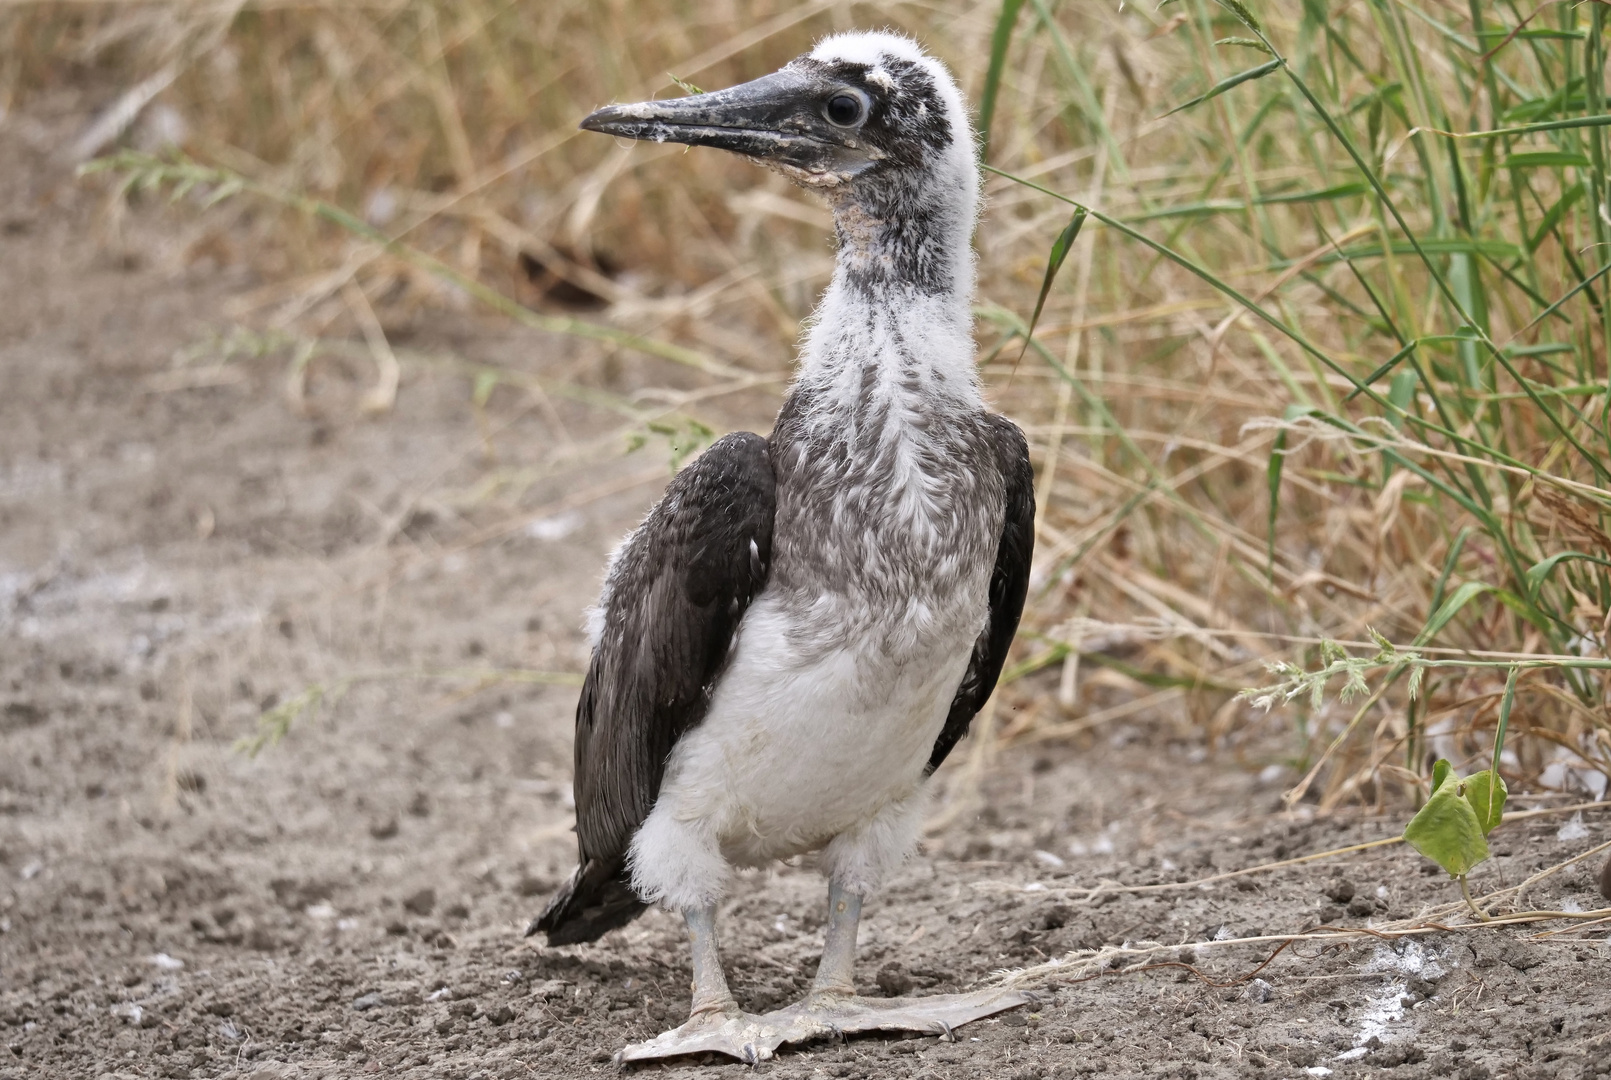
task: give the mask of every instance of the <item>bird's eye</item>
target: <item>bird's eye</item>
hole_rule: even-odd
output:
[[[847,92],[840,92],[831,97],[826,104],[825,114],[829,122],[839,127],[852,127],[864,120],[867,112],[867,104],[864,97]]]

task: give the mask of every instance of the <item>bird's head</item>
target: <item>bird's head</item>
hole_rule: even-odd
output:
[[[810,52],[770,75],[727,89],[680,98],[604,107],[581,121],[581,128],[635,139],[716,147],[745,155],[779,171],[800,185],[829,190],[874,183],[898,175],[925,174],[947,186],[963,185],[971,208],[977,183],[974,142],[962,96],[946,68],[910,39],[893,33],[845,33],[825,39]]]

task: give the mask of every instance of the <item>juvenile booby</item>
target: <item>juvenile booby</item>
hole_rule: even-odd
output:
[[[584,129],[636,139],[716,147],[748,156],[827,198],[839,239],[834,274],[802,344],[798,374],[768,438],[741,432],[721,438],[673,478],[661,501],[614,554],[589,628],[593,653],[576,714],[574,785],[581,865],[531,926],[553,945],[591,941],[655,904],[683,913],[692,944],[693,1012],[686,1025],[618,1054],[621,1061],[715,1050],[755,1062],[783,1043],[832,1032],[890,1029],[938,1032],[1023,1002],[1004,991],[875,1001],[856,999],[852,974],[860,905],[916,847],[928,780],[993,691],[1024,606],[1033,543],[1034,483],[1024,434],[985,406],[975,370],[971,311],[979,172],[965,102],[946,68],[908,38],[884,32],[831,36],[777,72],[723,91],[600,109],[581,122]],[[824,955],[806,1000],[767,1016],[744,1015],[728,989],[718,957],[714,914],[735,866],[759,866],[818,851],[830,900]]]

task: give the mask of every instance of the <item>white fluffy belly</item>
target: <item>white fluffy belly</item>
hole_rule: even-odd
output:
[[[679,742],[669,762],[654,815],[710,828],[725,860],[750,866],[820,848],[835,837],[873,821],[886,808],[910,799],[923,783],[925,766],[965,670],[983,617],[952,619],[953,631],[925,637],[922,647],[892,655],[888,640],[863,639],[807,657],[789,638],[785,606],[763,594],[745,618],[734,660],[721,680],[705,720]]]

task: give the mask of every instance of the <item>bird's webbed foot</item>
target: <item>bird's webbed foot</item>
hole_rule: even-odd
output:
[[[904,998],[869,998],[816,992],[794,1005],[760,1016],[739,1012],[709,1012],[694,1017],[686,1023],[655,1038],[626,1047],[615,1056],[616,1064],[714,1052],[752,1064],[772,1058],[780,1045],[875,1031],[917,1032],[951,1039],[953,1030],[967,1023],[1029,1003],[1030,997],[1018,991],[989,989],[971,993]]]
[[[874,998],[814,993],[801,1002],[760,1018],[763,1022],[786,1032],[783,1042],[797,1042],[821,1036],[838,1036],[877,1031],[900,1031],[936,1035],[950,1042],[954,1028],[1031,1002],[1033,998],[1019,991],[994,988],[967,993],[916,997]]]
[[[629,1045],[618,1052],[614,1059],[617,1065],[631,1062],[710,1053],[723,1054],[752,1065],[771,1058],[779,1045],[786,1040],[786,1033],[769,1023],[769,1018],[735,1011],[728,1012],[709,1012],[694,1016],[682,1025],[646,1041]]]

